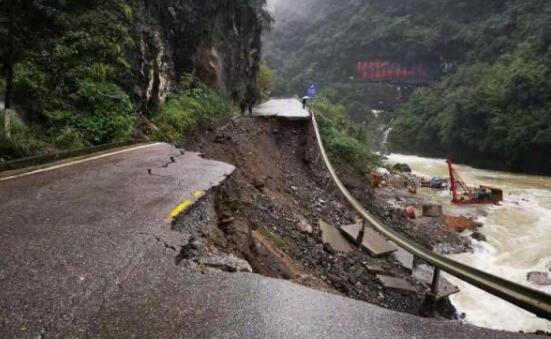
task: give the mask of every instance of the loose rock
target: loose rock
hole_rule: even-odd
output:
[[[551,286],[551,279],[548,272],[529,272],[527,276],[527,280],[532,283],[537,285],[544,286]]]
[[[478,241],[485,242],[487,242],[487,237],[483,234],[480,232],[473,232],[471,236],[474,239]]]
[[[400,189],[408,187],[407,186],[407,181],[400,175],[392,175],[389,179],[389,185],[394,188]]]
[[[233,223],[235,221],[235,217],[227,217],[220,220],[220,224],[223,225],[227,225]]]
[[[438,218],[442,216],[443,214],[443,207],[440,205],[424,205],[423,208],[423,216],[428,217]]]
[[[249,263],[242,259],[238,258],[232,254],[226,256],[219,256],[199,258],[198,262],[199,264],[210,267],[233,273],[236,272],[245,272],[252,273],[253,271]]]
[[[407,164],[397,164],[392,167],[392,169],[395,171],[403,173],[411,173],[412,171],[411,167]]]
[[[313,227],[304,219],[297,223],[297,227],[302,233],[311,234],[313,233]]]
[[[337,253],[335,249],[328,243],[324,243],[323,246],[324,250],[328,253],[332,255],[336,255]]]

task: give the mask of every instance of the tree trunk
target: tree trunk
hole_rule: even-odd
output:
[[[14,32],[15,10],[15,3],[12,1],[10,5],[10,12],[8,26],[8,48],[6,66],[6,79],[5,102],[5,109],[10,109],[12,105],[13,90],[14,74],[14,50],[15,46],[14,39]]]
[[[5,100],[5,109],[11,109],[12,107],[13,85],[14,74],[13,67],[13,62],[9,64],[8,63],[6,74],[6,79]]]

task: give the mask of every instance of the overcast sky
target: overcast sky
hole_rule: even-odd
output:
[[[274,11],[273,10],[275,6],[279,1],[280,0],[268,0],[268,7],[270,11]]]

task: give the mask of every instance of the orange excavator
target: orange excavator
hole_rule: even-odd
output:
[[[454,168],[451,160],[447,161],[450,177],[450,188],[453,197],[452,202],[455,204],[465,205],[474,204],[500,204],[503,200],[503,191],[497,188],[486,186],[471,187],[466,184],[458,173]]]

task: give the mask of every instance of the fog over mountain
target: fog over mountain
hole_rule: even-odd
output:
[[[302,95],[308,83],[318,83],[321,91],[335,101],[346,106],[348,113],[361,123],[373,121],[372,110],[382,110],[389,113],[385,128],[393,127],[389,140],[394,151],[414,153],[435,157],[451,157],[458,161],[481,167],[547,174],[551,173],[551,13],[551,2],[540,0],[529,1],[513,0],[441,0],[305,0],[300,2],[288,0],[270,0],[276,22],[271,33],[265,37],[264,58],[277,73],[279,93]]]

